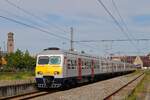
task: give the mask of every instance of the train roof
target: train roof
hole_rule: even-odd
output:
[[[43,51],[38,54],[39,55],[43,55],[56,54],[63,54],[65,53],[61,50],[52,50],[44,49]]]
[[[81,56],[94,58],[98,59],[99,57],[102,61],[106,61],[116,63],[123,63],[125,62],[115,61],[102,57],[95,56],[84,53],[80,52],[82,53],[75,51],[64,50],[57,48],[47,48],[49,49],[44,49],[43,51],[38,54],[39,55],[44,55],[55,54],[59,54],[57,55],[61,54],[59,55],[64,54],[68,54]]]
[[[89,55],[89,54],[81,52],[81,53],[76,51],[64,50],[57,48],[49,48],[45,49],[37,55],[42,55],[55,54],[69,54],[82,56],[93,57],[98,58],[98,56]]]

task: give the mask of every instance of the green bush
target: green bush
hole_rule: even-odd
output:
[[[6,58],[7,62],[7,64],[4,70],[6,71],[10,71],[11,69],[12,72],[23,71],[29,71],[33,70],[36,64],[36,59],[34,57],[30,56],[29,52],[27,50],[24,54],[21,50],[17,49],[17,51],[15,53],[7,54],[5,58]]]

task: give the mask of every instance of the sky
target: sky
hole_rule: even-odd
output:
[[[20,49],[23,51],[28,50],[33,54],[37,53],[48,47],[58,47],[64,49],[70,49],[70,43],[68,40],[70,37],[70,27],[74,27],[74,41],[87,40],[110,40],[125,39],[129,39],[118,27],[112,19],[104,9],[98,2],[97,0],[0,0],[0,16],[2,16],[10,18],[26,24],[34,27],[39,28],[47,32],[47,33],[18,24],[7,20],[0,17],[0,46],[4,51],[4,46],[6,49],[7,33],[13,31],[15,39],[15,50]],[[150,1],[148,0],[113,0],[115,3],[125,23],[129,30],[127,31],[118,14],[111,0],[101,0],[107,8],[117,20],[124,29],[128,35],[130,39],[150,39],[150,5],[149,7]],[[126,42],[107,42],[85,43],[74,43],[75,50],[80,51],[84,51],[91,54],[101,55],[116,54],[132,55],[143,54],[145,55],[150,52],[150,41],[143,41],[139,42],[131,41]],[[10,2],[18,6],[17,7],[11,6]],[[56,35],[62,37],[66,38],[59,38],[52,35]],[[24,10],[17,9],[19,8]]]

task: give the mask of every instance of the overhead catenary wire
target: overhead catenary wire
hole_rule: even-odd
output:
[[[37,30],[52,36],[55,37],[69,41],[71,40],[67,38],[59,35],[57,35],[48,31],[42,29],[32,25],[24,23],[20,21],[7,17],[0,15],[0,18],[2,18],[9,21],[22,25],[27,27],[30,28]],[[85,46],[89,48],[93,48],[95,47],[91,46],[80,43],[80,45]]]
[[[128,27],[124,20],[124,19],[121,14],[114,0],[112,0],[112,3],[119,17],[125,28],[127,33],[129,33],[132,38],[132,41],[138,40],[138,39],[137,39],[133,36],[132,31],[131,33]],[[148,39],[144,40],[146,39],[142,40],[139,40],[140,41],[150,41]],[[139,49],[138,47],[139,52],[141,52],[141,48]]]
[[[34,16],[34,14],[31,13],[27,11],[27,12],[25,11],[27,10],[22,9],[22,8],[16,5],[15,4],[16,7],[20,9],[20,8],[27,13],[31,15],[32,16]],[[35,14],[35,18],[36,17],[39,17],[37,16]],[[11,1],[7,0],[5,0],[9,2]],[[41,28],[36,27],[36,28],[41,29]],[[13,4],[13,3],[12,2],[12,4]],[[34,25],[34,27],[35,27],[35,26]],[[43,29],[42,28],[42,30],[43,30]],[[48,32],[48,31],[47,30],[47,32]]]
[[[76,42],[127,42],[131,40],[127,39],[115,39],[117,40],[113,39],[115,40],[85,40],[73,41]],[[140,38],[142,39],[132,39],[132,41],[138,41],[136,42],[143,41],[150,41],[150,39]]]
[[[119,17],[125,28],[128,33],[130,33],[130,35],[134,40],[135,38],[130,31],[127,25],[124,20],[124,19],[121,14],[114,0],[112,0],[112,3]]]
[[[55,37],[67,40],[71,40],[67,38],[59,35],[57,35],[53,33],[48,31],[35,26],[28,24],[22,22],[11,18],[0,15],[0,18],[2,18],[9,21],[22,25],[28,27],[42,32]]]
[[[34,14],[30,12],[19,6],[8,0],[5,0],[7,3],[16,8],[19,10],[20,10],[26,14],[35,18],[48,25],[49,25],[49,23],[43,19],[38,16],[37,16]],[[35,28],[38,29],[38,30],[43,32],[46,33],[52,33],[50,32],[49,32],[37,27],[33,26],[32,27],[33,28],[34,27],[35,30]],[[68,32],[61,28],[53,24],[54,27],[66,33],[68,33]],[[80,45],[85,46],[89,48],[93,48],[95,47],[91,46],[81,43],[79,43]],[[69,40],[68,38],[64,38],[64,37],[53,34],[50,34],[57,37],[62,38]],[[31,28],[30,26],[32,25],[24,24],[24,26],[30,27]],[[15,21],[16,21],[16,20],[15,19]],[[18,21],[17,20],[17,22],[18,22]],[[21,23],[22,23],[22,22],[21,21]],[[59,33],[60,33],[60,32],[59,31]]]
[[[19,19],[17,20],[21,20],[25,22],[28,22],[41,28],[42,27],[43,28],[45,28],[41,26],[43,25],[40,25],[37,23],[33,21],[31,21],[25,18],[20,18],[22,17],[18,15],[8,11],[4,9],[0,9],[1,12],[5,12],[4,13],[9,15],[10,16],[14,16],[12,17]]]
[[[28,11],[21,7],[12,2],[8,0],[5,0],[7,3],[16,8],[19,10],[20,10],[26,14],[31,16],[45,23],[46,23],[48,22],[44,22],[46,21],[41,18]],[[58,28],[57,25],[56,27]],[[37,27],[36,26],[36,28],[37,28]],[[41,29],[41,28],[40,27],[40,29]]]
[[[50,25],[47,21],[40,17],[28,11],[23,8],[8,0],[5,0],[8,4],[14,7],[28,15],[33,17],[37,19],[37,20],[42,22],[43,23],[48,24],[46,25]],[[62,32],[69,33],[67,31],[61,28],[56,25],[53,24],[53,27],[57,28],[56,29],[61,31]]]
[[[125,36],[129,39],[131,43],[138,52],[140,52],[140,49],[132,42],[132,38],[131,40],[130,38],[124,29],[121,25],[117,20],[107,8],[102,1],[103,0],[97,0],[98,2],[104,9],[108,14],[114,21],[115,23]]]

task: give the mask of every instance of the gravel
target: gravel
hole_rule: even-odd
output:
[[[120,88],[121,87],[126,84],[133,79],[139,75],[140,74],[134,74],[132,75],[128,75],[122,76],[115,78],[103,81],[102,81],[95,83],[87,85],[80,87],[74,88],[69,90],[61,91],[50,94],[32,99],[33,100],[103,100],[104,98]]]

